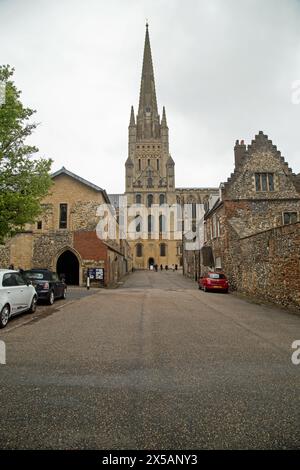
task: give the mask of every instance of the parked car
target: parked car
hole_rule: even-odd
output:
[[[58,274],[47,269],[32,269],[30,270],[23,271],[23,275],[29,280],[31,281],[36,290],[38,296],[38,300],[45,301],[52,305],[57,298],[65,299],[67,294],[67,286],[63,280],[59,278]]]
[[[37,303],[37,294],[35,289],[32,284],[21,275],[18,271],[0,269],[0,328],[4,328],[7,324],[10,318],[18,314],[26,311],[35,312]]]
[[[210,291],[222,291],[226,293],[228,293],[229,288],[229,284],[225,274],[217,272],[210,272],[206,275],[201,277],[200,278],[198,282],[199,286],[199,289],[203,289],[205,292]]]

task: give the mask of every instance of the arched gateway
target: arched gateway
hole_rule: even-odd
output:
[[[77,256],[73,252],[69,250],[65,250],[57,259],[57,273],[61,276],[63,276],[67,285],[79,285],[79,262]]]

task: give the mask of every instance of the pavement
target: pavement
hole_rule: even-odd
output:
[[[6,342],[7,364],[0,366],[0,387],[1,399],[0,416],[1,448],[10,449],[266,449],[300,449],[300,366],[292,365],[292,342],[300,338],[300,317],[278,308],[254,304],[231,294],[207,293],[198,290],[195,282],[184,278],[180,272],[157,272],[143,271],[130,274],[118,289],[108,290],[75,290],[73,299],[41,311],[25,324],[18,319],[11,321],[7,328],[0,331],[0,339]]]

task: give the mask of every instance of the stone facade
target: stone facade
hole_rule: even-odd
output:
[[[152,214],[151,210],[157,207],[156,215],[153,215],[153,225],[159,227],[159,217],[163,215],[162,206],[168,207],[189,202],[202,203],[217,188],[183,188],[177,189],[175,185],[175,163],[169,151],[169,129],[167,123],[166,111],[163,106],[161,117],[158,112],[152,59],[148,27],[147,25],[145,41],[138,112],[136,116],[133,107],[131,108],[130,121],[128,131],[128,156],[125,166],[125,192],[128,208],[135,204],[144,205],[147,209],[147,213],[140,227],[136,230],[138,224],[134,224],[137,215],[141,215],[139,210],[128,216],[128,225],[134,226],[129,232],[129,241],[132,251],[134,269],[147,269],[150,264],[164,265],[182,265],[182,231],[179,232],[172,217],[166,229],[160,230],[158,236],[151,236],[148,229],[147,217]],[[111,200],[114,205],[117,195],[112,195]]]
[[[206,257],[209,261],[204,262],[202,254],[200,260],[202,273],[210,269],[222,269],[229,277],[231,288],[286,305],[298,305],[300,288],[299,267],[299,231],[300,209],[299,176],[294,174],[277,149],[263,132],[260,132],[246,149],[244,142],[236,142],[235,151],[235,170],[227,182],[221,185],[220,197],[205,215],[205,238],[204,249],[211,249],[211,256]],[[278,284],[278,278],[283,284]]]
[[[17,235],[7,242],[6,246],[0,247],[0,267],[7,267],[11,264],[22,269],[39,268],[47,268],[54,271],[61,270],[72,283],[84,285],[88,268],[104,268],[105,285],[109,285],[118,281],[131,267],[131,256],[128,244],[121,239],[102,241],[97,237],[96,228],[100,218],[96,213],[98,206],[110,202],[105,191],[63,168],[52,175],[53,185],[47,196],[42,202],[43,212],[36,224],[28,225],[25,231]],[[66,209],[63,224],[61,218],[61,207],[62,203]],[[68,252],[68,257],[65,262],[63,256]]]

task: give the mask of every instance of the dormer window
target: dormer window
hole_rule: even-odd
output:
[[[272,173],[256,173],[255,176],[255,181],[256,191],[259,192],[269,192],[274,191],[274,174]]]

